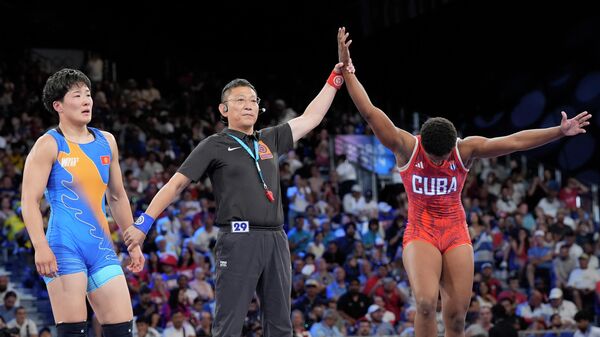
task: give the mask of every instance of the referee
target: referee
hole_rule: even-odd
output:
[[[228,128],[203,140],[192,152],[169,182],[162,187],[143,214],[138,219],[132,229],[125,231],[124,236],[127,244],[141,244],[153,221],[192,181],[197,181],[206,173],[211,181],[217,204],[216,220],[219,230],[215,251],[216,255],[216,299],[215,318],[212,332],[215,337],[229,336],[240,337],[250,301],[256,292],[260,299],[264,336],[293,336],[290,316],[291,264],[287,236],[283,229],[284,216],[281,201],[278,164],[279,156],[288,152],[296,141],[316,127],[324,117],[343,81],[340,64],[336,65],[323,88],[307,107],[302,115],[286,123],[256,131],[254,127],[258,117],[260,100],[253,85],[244,79],[234,79],[223,88],[219,108],[221,115],[227,120]]]

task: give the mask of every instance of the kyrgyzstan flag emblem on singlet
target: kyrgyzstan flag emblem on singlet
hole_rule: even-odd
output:
[[[100,157],[101,161],[102,164],[105,165],[109,165],[110,163],[110,156],[106,155]]]

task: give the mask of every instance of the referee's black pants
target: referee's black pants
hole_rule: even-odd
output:
[[[291,294],[291,261],[286,233],[282,230],[251,230],[247,233],[233,233],[225,227],[220,229],[215,247],[216,279],[215,278],[216,298],[215,314],[212,331],[213,337],[240,337],[251,300],[256,290],[259,298],[264,337],[292,337],[291,308],[290,298]]]

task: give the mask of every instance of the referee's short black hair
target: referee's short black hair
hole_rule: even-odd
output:
[[[233,80],[226,84],[222,90],[221,97],[221,103],[224,103],[226,100],[226,98],[229,93],[231,89],[238,87],[247,87],[251,88],[257,95],[257,92],[255,88],[248,80],[240,78],[237,78]]]
[[[91,83],[89,78],[81,71],[74,69],[64,68],[51,75],[47,80],[43,89],[42,100],[45,107],[49,112],[56,112],[53,107],[53,103],[56,101],[62,101],[67,92],[75,85],[86,85],[91,91]]]
[[[440,157],[448,155],[452,150],[456,144],[457,140],[457,132],[452,122],[445,118],[441,117],[436,117],[430,118],[422,125],[420,132],[422,145],[425,151],[429,154]]]

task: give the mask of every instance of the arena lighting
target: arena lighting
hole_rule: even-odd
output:
[[[579,102],[587,102],[597,97],[600,93],[600,72],[594,72],[587,75],[580,80],[575,91],[575,96]]]
[[[567,139],[565,144],[562,148],[559,155],[559,163],[561,167],[566,170],[572,170],[580,168],[590,160],[594,153],[596,145],[596,140],[590,134],[581,134],[580,136]]]
[[[475,117],[474,122],[477,128],[487,128],[491,127],[495,125],[503,118],[504,114],[504,112],[500,112],[495,114],[492,118],[488,120],[484,118],[484,117],[480,115]]]
[[[517,128],[524,128],[529,126],[537,120],[538,120],[543,112],[546,105],[546,98],[543,92],[539,90],[535,90],[523,96],[512,112],[511,119],[512,124]]]

